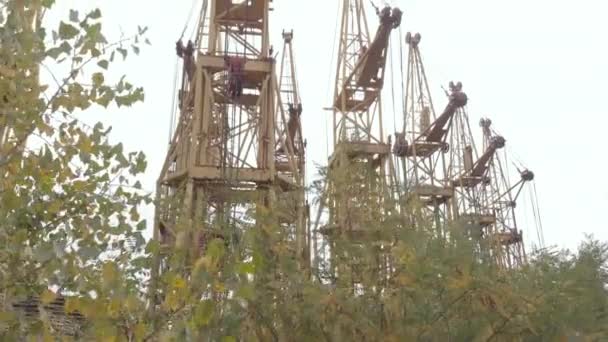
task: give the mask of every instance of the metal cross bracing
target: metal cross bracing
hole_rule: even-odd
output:
[[[463,105],[453,112],[448,125],[446,142],[449,150],[448,156],[446,160],[446,177],[450,182],[455,191],[453,199],[453,208],[454,219],[458,219],[463,215],[480,215],[479,210],[478,187],[475,186],[480,184],[486,175],[486,173],[473,175],[472,171],[475,163],[478,159],[478,155],[472,130],[470,126],[469,117],[466,107]],[[462,84],[450,82],[450,102],[455,98],[455,94],[462,93]]]
[[[449,131],[450,156],[448,160],[447,173],[454,189],[453,208],[454,218],[471,237],[479,241],[479,251],[482,258],[490,258],[498,267],[511,268],[523,265],[526,261],[522,232],[518,230],[515,212],[517,198],[525,184],[533,180],[534,174],[526,170],[521,172],[521,180],[512,186],[506,166],[506,154],[499,154],[504,149],[506,142],[502,136],[493,133],[490,128],[491,121],[487,119],[480,120],[483,130],[482,154],[478,154],[466,109],[464,107],[455,112]],[[451,84],[452,91],[461,89],[461,84]]]
[[[347,282],[358,283],[356,269],[361,268],[354,249],[367,244],[376,245],[380,251],[384,246],[377,236],[385,217],[393,208],[392,162],[390,158],[390,144],[385,141],[382,117],[381,92],[383,88],[385,69],[391,32],[400,25],[402,14],[399,9],[387,7],[376,11],[379,18],[379,25],[374,37],[370,36],[365,8],[363,0],[343,0],[341,6],[342,11],[334,92],[333,115],[333,133],[334,151],[329,160],[327,181],[322,194],[313,232],[313,243],[317,246],[314,252],[316,265],[323,269],[330,282],[340,279]],[[347,237],[348,250],[341,250],[336,242],[338,237]],[[377,265],[365,265],[366,268],[386,269],[384,261],[378,261]],[[382,255],[377,255],[378,260],[384,260]]]
[[[466,231],[471,238],[475,239],[479,242],[478,249],[480,253],[487,250],[484,239],[493,231],[496,221],[494,209],[485,203],[485,187],[491,180],[488,171],[488,165],[497,150],[504,147],[504,140],[498,139],[479,157],[466,107],[463,106],[454,112],[449,126],[447,142],[449,146],[449,154],[446,167],[447,172],[446,176],[450,181],[454,191],[452,202],[453,212],[453,219],[457,223],[456,228],[460,227]],[[462,91],[462,83],[450,83],[451,99],[455,93]]]
[[[302,122],[303,105],[300,97],[293,44],[294,35],[293,31],[287,32],[283,31],[283,41],[284,41],[280,65],[278,90],[280,94],[276,114],[278,126],[276,132],[276,141],[282,142],[275,153],[275,161],[278,174],[288,179],[296,180],[299,186],[295,191],[286,192],[282,196],[287,196],[286,200],[279,200],[278,204],[287,204],[278,211],[290,215],[296,219],[286,220],[285,224],[296,244],[296,248],[305,267],[309,268],[310,256],[310,234],[308,222],[309,212],[306,196],[306,142],[303,137]]]
[[[192,241],[190,254],[193,258],[201,254],[209,239],[218,238],[234,242],[240,229],[255,226],[256,212],[261,208],[272,209],[280,224],[295,228],[298,241],[298,254],[303,256],[303,263],[307,262],[303,195],[304,189],[304,152],[301,128],[297,127],[298,136],[291,138],[289,130],[281,131],[284,127],[289,127],[289,116],[286,112],[275,71],[275,62],[270,54],[272,49],[269,43],[269,14],[271,0],[211,0],[204,1],[195,43],[177,43],[177,53],[183,60],[183,81],[179,90],[179,111],[166,159],[157,183],[157,208],[155,218],[155,237],[164,245],[172,245],[183,226],[188,227],[188,241]],[[165,266],[161,259],[154,271],[160,273]],[[300,99],[295,89],[291,97]],[[298,83],[291,81],[292,86]]]
[[[401,167],[406,197],[406,203],[410,204],[414,202],[420,205],[424,210],[426,217],[432,220],[438,233],[442,234],[444,224],[451,219],[453,189],[447,177],[446,162],[446,153],[449,149],[449,145],[446,141],[448,136],[448,128],[456,111],[466,103],[466,95],[461,92],[455,93],[440,116],[436,115],[431,93],[419,47],[421,37],[420,33],[413,34],[407,32],[406,39],[408,46],[407,70],[406,81],[404,91],[405,102],[403,131],[395,133],[395,142],[393,148],[393,153]]]
[[[485,206],[493,208],[496,222],[489,237],[492,255],[498,265],[504,268],[511,268],[520,266],[526,263],[526,255],[523,238],[523,232],[519,229],[516,213],[517,204],[523,191],[534,179],[534,173],[527,169],[519,171],[520,178],[515,184],[511,184],[507,153],[504,149],[495,153],[488,163],[488,176],[490,181],[483,184],[483,201]],[[506,141],[491,128],[492,122],[489,118],[480,119],[480,125],[482,129],[484,151],[491,151],[497,144],[502,144]]]
[[[533,180],[534,174],[526,169],[519,171],[520,180],[511,186],[506,154],[504,150],[505,140],[491,129],[491,122],[488,118],[481,121],[484,135],[482,155],[478,154],[466,107],[468,100],[461,83],[450,82],[447,105],[440,115],[436,115],[419,47],[421,35],[408,33],[405,40],[408,45],[407,73],[404,89],[404,126],[402,132],[396,132],[393,153],[396,158],[397,169],[402,168],[406,204],[416,203],[422,208],[425,218],[432,218],[439,236],[449,239],[451,234],[445,228],[447,224],[456,228],[463,227],[471,238],[479,239],[478,250],[481,257],[487,257],[500,267],[505,268],[518,267],[526,262],[522,231],[518,229],[516,214],[516,204],[525,186]],[[535,191],[530,191],[537,234],[541,247],[544,241]],[[410,223],[416,224],[415,218]]]

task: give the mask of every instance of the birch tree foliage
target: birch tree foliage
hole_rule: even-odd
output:
[[[113,64],[139,52],[145,40],[143,27],[131,36],[112,41],[103,34],[100,9],[93,9],[83,14],[72,10],[54,28],[46,24],[45,15],[59,16],[52,0],[2,0],[0,5],[0,218],[0,290],[3,305],[0,309],[0,323],[7,338],[23,335],[23,330],[34,336],[58,331],[48,316],[33,320],[25,320],[11,308],[13,304],[32,298],[39,298],[43,305],[55,301],[58,294],[71,295],[66,304],[67,313],[79,312],[88,318],[93,331],[131,329],[128,322],[114,323],[123,312],[139,311],[138,293],[141,268],[134,266],[145,261],[137,258],[145,242],[141,233],[147,226],[138,213],[138,206],[150,200],[134,177],[145,170],[146,162],[143,153],[127,153],[121,144],[111,143],[108,136],[111,130],[100,123],[90,127],[81,122],[77,116],[95,106],[112,110],[117,107],[132,106],[144,99],[143,89],[132,85],[123,77],[114,82],[107,75]]]

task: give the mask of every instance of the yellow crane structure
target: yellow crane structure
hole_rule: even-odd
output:
[[[446,176],[448,172],[446,160],[446,154],[449,150],[447,139],[448,128],[456,112],[466,104],[467,98],[463,92],[454,90],[445,109],[438,116],[435,110],[427,77],[419,46],[422,37],[419,33],[413,34],[407,32],[406,39],[408,46],[407,72],[404,92],[405,102],[403,126],[403,131],[395,133],[395,143],[393,147],[393,153],[398,160],[397,164],[402,166],[407,203],[417,202],[424,210],[426,218],[432,220],[439,235],[444,235],[443,228],[446,223],[453,218],[452,212],[453,189]]]
[[[183,60],[182,82],[179,91],[179,110],[166,158],[157,183],[157,203],[154,236],[162,246],[171,246],[179,240],[188,241],[190,257],[195,258],[202,253],[210,239],[221,239],[229,243],[240,230],[255,224],[256,214],[263,207],[269,212],[280,213],[276,218],[283,226],[292,230],[304,263],[308,260],[304,197],[304,147],[300,122],[301,103],[297,89],[290,39],[285,38],[285,43],[289,50],[283,59],[280,78],[275,73],[276,65],[269,36],[269,16],[272,0],[227,1],[211,0],[204,1],[198,26],[196,42],[178,42],[176,46],[177,53]],[[168,255],[162,253],[153,271],[153,279],[167,267]]]
[[[381,94],[384,84],[389,41],[392,31],[401,25],[402,13],[399,9],[387,7],[376,11],[379,18],[379,26],[374,36],[370,35],[364,2],[360,0],[342,0],[341,5],[342,13],[332,111],[333,115],[333,153],[329,159],[328,178],[317,216],[314,232],[321,232],[312,238],[323,241],[317,249],[316,264],[324,267],[331,282],[339,280],[353,284],[359,283],[361,277],[359,257],[355,255],[357,247],[373,243],[378,244],[381,251],[383,243],[377,237],[379,227],[388,213],[394,210],[394,175],[389,143],[384,134]],[[363,268],[385,269],[382,253],[378,253],[379,262],[375,265],[367,265]],[[348,240],[346,249],[341,248],[339,241]],[[325,222],[320,228],[320,220]]]
[[[535,174],[527,169],[517,170],[520,178],[513,184],[509,172],[508,156],[503,148],[502,151],[495,151],[493,157],[489,160],[487,173],[489,181],[483,182],[482,201],[484,206],[490,208],[496,220],[489,237],[492,247],[491,253],[494,260],[500,267],[511,268],[524,265],[527,260],[522,231],[518,225],[516,209],[524,188],[534,181]],[[507,141],[492,129],[492,120],[483,117],[480,121],[483,135],[483,151],[491,151]],[[539,231],[539,243],[543,243],[542,232]]]
[[[480,246],[491,245],[489,255],[502,267],[516,267],[526,262],[522,236],[515,219],[514,204],[524,185],[533,180],[533,173],[522,170],[522,180],[511,186],[505,162],[501,162],[499,154],[506,141],[484,128],[483,152],[478,157],[466,107],[469,100],[460,82],[450,84],[447,103],[442,111],[436,111],[420,49],[421,34],[406,34],[405,41],[408,46],[407,69],[402,95],[404,100],[403,129],[392,137],[386,135],[382,99],[392,32],[402,25],[402,12],[397,8],[374,6],[378,21],[375,33],[370,32],[365,0],[342,0],[332,111],[333,152],[328,161],[327,180],[321,194],[314,224],[310,225],[306,186],[306,143],[301,121],[303,108],[297,80],[292,32],[283,31],[283,52],[277,61],[269,37],[270,0],[231,1],[205,0],[203,4],[194,42],[177,42],[176,51],[183,61],[182,82],[177,96],[179,109],[173,125],[169,150],[158,181],[157,208],[155,218],[155,237],[162,246],[170,246],[180,240],[190,242],[189,255],[196,259],[211,238],[230,241],[239,230],[256,224],[256,213],[262,208],[271,213],[295,242],[295,253],[303,266],[322,270],[330,282],[341,280],[356,284],[363,268],[386,273],[382,278],[387,279],[391,264],[386,252],[390,246],[380,228],[388,217],[399,217],[397,229],[408,229],[417,224],[407,212],[409,205],[417,204],[432,222],[439,237],[449,239],[448,226],[461,225],[480,241]],[[371,244],[377,252],[374,264],[363,267],[356,249]],[[153,277],[163,272],[168,255],[160,253]]]
[[[408,33],[404,39],[408,45],[407,70],[403,92],[405,101],[403,131],[396,133],[393,148],[397,169],[401,168],[405,203],[422,208],[426,221],[431,219],[438,236],[449,239],[450,235],[449,229],[464,229],[467,234],[478,241],[480,257],[488,260],[503,268],[519,267],[526,262],[523,235],[516,218],[516,203],[526,185],[534,180],[534,174],[526,169],[520,170],[520,180],[512,184],[505,146],[506,140],[491,129],[491,120],[482,118],[482,153],[478,154],[475,135],[471,128],[467,105],[469,101],[461,82],[450,82],[446,95],[448,100],[444,110],[437,115],[420,50],[421,35]],[[538,236],[542,236],[542,228],[539,220],[535,221]],[[537,207],[533,198],[533,211]]]

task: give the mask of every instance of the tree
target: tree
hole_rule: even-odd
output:
[[[145,171],[146,163],[143,153],[126,153],[121,144],[110,144],[108,137],[110,130],[99,123],[90,128],[77,120],[76,113],[94,106],[130,106],[144,99],[143,89],[135,87],[123,78],[113,85],[106,79],[105,74],[117,56],[127,57],[128,49],[138,54],[145,29],[141,30],[131,37],[110,44],[102,34],[101,13],[97,8],[84,15],[72,10],[67,18],[54,28],[42,26],[44,13],[53,10],[54,0],[5,0],[0,2],[0,165],[1,182],[0,187],[0,290],[3,298],[0,316],[5,340],[24,335],[50,335],[63,329],[48,315],[42,314],[34,320],[24,320],[11,307],[29,298],[38,298],[43,306],[55,302],[59,294],[68,296],[64,306],[68,313],[79,312],[85,316],[89,325],[102,336],[111,336],[113,331],[122,329],[133,330],[136,323],[128,320],[126,313],[140,310],[138,289],[142,258],[138,258],[145,242],[141,234],[147,225],[139,216],[138,205],[150,201],[132,177]]]
[[[462,227],[456,224],[449,226],[449,241],[437,236],[432,223],[415,208],[404,205],[407,215],[416,225],[407,225],[400,214],[389,212],[382,221],[372,219],[364,223],[385,240],[384,257],[392,262],[389,272],[377,269],[378,247],[373,243],[354,243],[348,235],[334,237],[335,262],[340,264],[337,280],[324,268],[313,271],[312,277],[300,269],[292,253],[293,242],[277,222],[274,212],[255,212],[256,224],[239,230],[238,244],[222,239],[213,240],[202,257],[196,260],[188,259],[184,247],[190,244],[178,241],[167,251],[169,270],[163,274],[160,290],[162,300],[156,312],[156,327],[164,340],[217,341],[251,340],[256,341],[358,340],[417,341],[546,341],[576,339],[598,341],[608,338],[608,280],[607,276],[608,244],[588,239],[575,254],[565,251],[541,251],[532,256],[529,265],[514,270],[498,269],[478,246],[483,246]],[[351,182],[339,182],[347,177],[340,173],[334,181],[335,192],[344,194],[360,190]],[[375,208],[374,196],[360,196],[358,202],[361,208]],[[228,231],[235,227],[214,227]],[[187,232],[188,226],[177,228]]]
[[[226,225],[218,220],[210,229],[224,233],[208,241],[202,253],[190,253],[193,243],[187,239],[193,227],[187,220],[178,224],[175,242],[162,248],[157,241],[144,242],[141,232],[148,226],[138,213],[138,205],[151,201],[135,178],[147,167],[142,153],[126,153],[121,145],[109,142],[109,129],[100,124],[88,128],[75,115],[94,106],[131,106],[144,99],[144,92],[122,78],[113,85],[107,72],[116,58],[139,52],[145,29],[141,29],[132,37],[110,44],[103,35],[99,9],[82,15],[74,11],[54,29],[42,26],[42,12],[53,10],[53,0],[0,0],[0,218],[0,335],[4,341],[30,338],[123,341],[305,341],[309,340],[524,341],[555,340],[578,337],[597,342],[608,338],[608,245],[588,238],[576,253],[543,251],[531,257],[530,264],[515,270],[499,269],[482,257],[486,252],[457,223],[449,226],[449,241],[438,237],[432,226],[416,207],[401,205],[403,212],[386,210],[382,220],[375,216],[381,209],[373,186],[366,190],[356,184],[367,174],[338,175],[333,181],[335,194],[360,198],[345,217],[361,220],[386,242],[381,254],[392,266],[381,271],[375,266],[380,253],[373,243],[353,244],[347,236],[336,235],[336,261],[341,265],[337,280],[327,268],[303,270],[295,255],[294,242],[280,224],[279,213],[260,209],[238,224]],[[166,271],[161,274],[155,293],[147,293],[147,276],[153,264],[151,256],[165,255]]]

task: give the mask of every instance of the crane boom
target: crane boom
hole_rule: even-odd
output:
[[[402,18],[402,12],[397,8],[391,8],[387,6],[382,10],[378,12],[380,19],[380,24],[373,41],[370,43],[369,47],[363,45],[361,49],[359,57],[355,67],[345,80],[339,94],[336,98],[334,106],[344,111],[365,111],[376,99],[382,89],[389,41],[392,30],[400,26]]]

